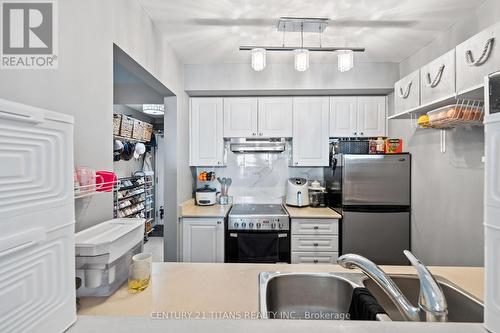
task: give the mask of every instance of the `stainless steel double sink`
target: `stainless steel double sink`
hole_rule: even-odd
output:
[[[264,272],[259,275],[260,310],[263,317],[269,319],[322,319],[339,320],[350,319],[348,314],[354,288],[361,287],[367,288],[373,295],[388,315],[379,316],[378,320],[389,320],[400,321],[404,320],[395,306],[382,290],[370,279],[362,273],[294,273]],[[444,278],[435,276],[443,291],[448,304],[448,322],[483,322],[483,304],[476,298]],[[420,283],[416,275],[389,275],[409,301],[417,306],[420,287]]]

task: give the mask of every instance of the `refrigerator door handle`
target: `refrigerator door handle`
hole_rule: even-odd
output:
[[[0,239],[0,257],[8,255],[19,251],[35,245],[40,242],[44,241],[46,237],[45,229],[41,228],[35,228],[13,235],[8,236],[4,238]]]

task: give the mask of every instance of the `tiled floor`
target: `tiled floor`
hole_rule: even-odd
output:
[[[164,238],[162,237],[150,237],[147,243],[145,243],[144,248],[144,252],[148,252],[152,253],[152,258],[153,262],[163,262],[164,246],[163,248],[164,242]]]

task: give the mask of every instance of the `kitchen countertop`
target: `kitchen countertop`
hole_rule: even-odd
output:
[[[339,213],[332,209],[327,207],[323,208],[303,207],[299,208],[297,207],[293,207],[286,205],[284,206],[291,218],[308,218],[331,219],[340,219],[343,217]]]
[[[107,298],[81,298],[78,315],[135,316],[151,317],[152,313],[161,312],[188,313],[200,313],[209,314],[215,312],[248,313],[254,313],[259,310],[258,301],[258,276],[260,272],[267,271],[296,272],[330,272],[347,271],[338,265],[278,264],[217,264],[195,263],[153,263],[152,283],[144,292],[129,295],[126,284],[111,296]],[[484,287],[484,269],[472,267],[429,267],[433,274],[446,278],[479,299],[483,299]],[[398,274],[414,274],[415,270],[410,266],[381,266],[387,273]]]
[[[142,332],[157,333],[171,332],[182,333],[201,332],[212,333],[231,332],[229,333],[246,332],[274,333],[278,332],[289,333],[301,333],[311,331],[318,333],[425,333],[488,333],[482,324],[456,323],[431,323],[397,322],[346,321],[330,321],[284,320],[167,320],[144,317],[108,316],[78,316],[77,322],[65,332],[70,333],[94,333],[109,332],[132,333]]]
[[[180,217],[195,217],[193,218],[202,217],[211,217],[215,218],[226,217],[228,213],[231,208],[231,205],[226,205],[224,206],[217,204],[210,206],[201,206],[195,205],[194,198],[186,201],[179,205],[180,211]]]

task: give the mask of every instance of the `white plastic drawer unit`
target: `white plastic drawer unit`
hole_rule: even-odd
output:
[[[395,113],[403,112],[418,107],[420,104],[420,69],[414,72],[403,78],[395,84],[395,90],[394,94],[395,98]]]
[[[456,47],[456,67],[457,91],[460,92],[483,85],[484,83],[484,77],[496,71],[500,70],[500,22],[477,34]]]
[[[0,301],[0,332],[22,332],[26,331],[49,332],[62,332],[72,324],[76,318],[74,276],[75,272],[73,174],[73,118],[68,116],[0,99]]]
[[[301,234],[312,235],[330,234],[333,235],[338,234],[338,219],[292,219],[292,234],[295,235]]]
[[[330,235],[292,235],[291,242],[292,252],[311,251],[323,251],[338,252],[338,236]]]
[[[335,264],[338,257],[338,252],[292,252],[292,263],[297,264]]]
[[[455,66],[455,49],[452,50],[424,66],[420,70],[421,103],[422,105],[455,95],[455,75],[456,71]]]

